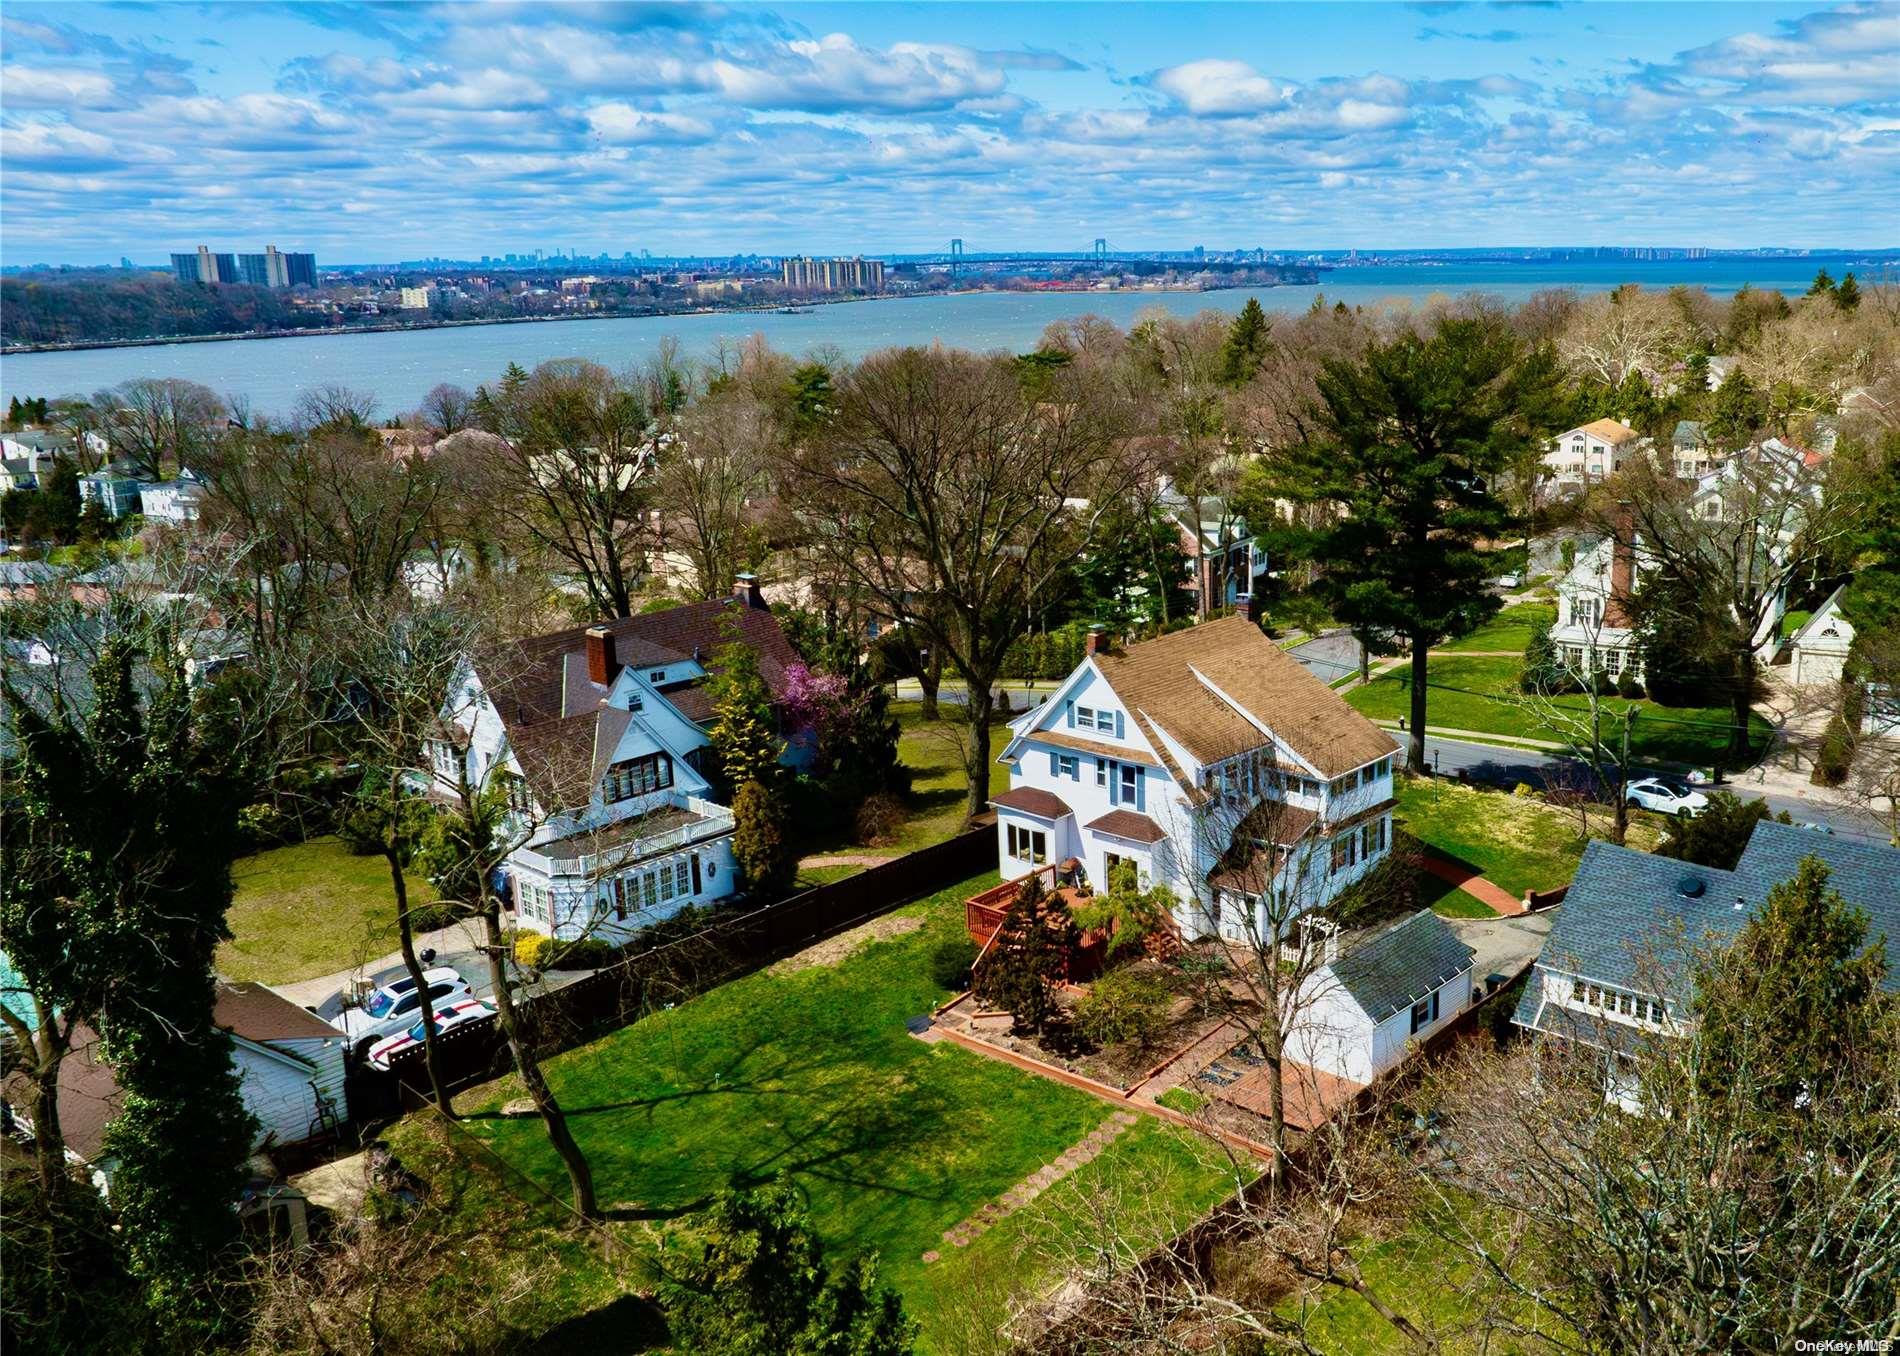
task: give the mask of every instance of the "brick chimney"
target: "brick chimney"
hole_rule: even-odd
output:
[[[1236,599],[1236,613],[1257,626],[1262,622],[1263,610],[1258,599],[1252,593],[1240,593]]]
[[[604,624],[587,628],[584,638],[588,672],[591,681],[600,686],[608,686],[617,675],[618,667],[616,660],[614,635]]]
[[[1085,642],[1085,655],[1096,656],[1106,653],[1109,649],[1109,641],[1106,630],[1103,625],[1096,623],[1090,625]]]
[[[734,600],[744,606],[761,610],[767,607],[757,575],[750,572],[741,572],[735,577]]]
[[[1633,521],[1628,503],[1619,504],[1614,526],[1608,595],[1605,600],[1604,625],[1625,630],[1631,625],[1626,605],[1632,595],[1634,583]]]

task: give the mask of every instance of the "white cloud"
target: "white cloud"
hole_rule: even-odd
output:
[[[1244,61],[1210,58],[1166,68],[1151,76],[1151,84],[1196,116],[1218,116],[1257,112],[1285,104],[1292,97],[1293,87],[1268,79]]]
[[[7,104],[19,106],[82,107],[100,107],[117,101],[114,82],[101,72],[67,67],[44,67],[10,63],[0,69],[0,89]]]
[[[642,110],[621,101],[593,106],[584,112],[587,122],[597,136],[609,144],[637,144],[659,142],[681,143],[708,140],[715,134],[712,124],[702,119],[684,114]]]

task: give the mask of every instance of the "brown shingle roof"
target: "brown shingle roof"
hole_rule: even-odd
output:
[[[1637,431],[1615,419],[1605,417],[1581,426],[1579,431],[1597,438],[1614,446],[1634,440],[1640,436]]]
[[[1163,840],[1167,835],[1146,815],[1118,808],[1084,826],[1090,830],[1137,842],[1154,843]]]
[[[1098,655],[1095,660],[1111,687],[1142,720],[1159,727],[1203,763],[1218,761],[1263,745],[1267,739],[1246,715],[1258,720],[1324,776],[1332,778],[1394,753],[1393,741],[1243,617],[1235,615],[1133,645],[1123,652]]]
[[[253,982],[220,982],[216,995],[215,1021],[222,1028],[254,1042],[263,1043],[280,1040],[342,1038],[338,1030],[312,1013],[262,984]]]
[[[1032,787],[1016,787],[991,797],[991,803],[997,805],[1053,820],[1072,814],[1070,807],[1059,797],[1050,792]]]
[[[1024,736],[1026,741],[1043,743],[1117,760],[1152,766],[1157,765],[1156,760],[1143,750],[1118,746],[1056,731],[1036,730]]]

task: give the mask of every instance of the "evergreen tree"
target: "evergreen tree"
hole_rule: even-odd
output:
[[[984,1001],[1011,1012],[1017,1029],[1026,1033],[1040,1032],[1061,1011],[1056,995],[1076,941],[1075,925],[1066,907],[1048,893],[1038,873],[1024,878],[999,924],[998,933],[974,976],[974,989]]]
[[[1804,1104],[1825,1099],[1842,1083],[1858,1084],[1867,1071],[1861,1060],[1879,1043],[1881,1028],[1894,1020],[1897,999],[1882,989],[1888,966],[1882,940],[1870,937],[1868,915],[1829,886],[1830,870],[1817,858],[1804,858],[1794,878],[1772,887],[1763,905],[1744,924],[1734,943],[1697,972],[1693,1007],[1701,1029],[1697,1082],[1703,1094],[1719,1096],[1731,1087],[1744,1087],[1769,1120],[1801,1121]]]
[[[1535,624],[1526,643],[1520,677],[1520,688],[1526,692],[1553,693],[1563,680],[1564,673],[1557,647],[1552,638],[1552,623],[1546,621]]]
[[[1268,356],[1271,346],[1269,322],[1257,298],[1250,297],[1231,324],[1220,353],[1220,377],[1223,384],[1233,387],[1243,386],[1256,375]]]
[[[1833,295],[1836,289],[1836,285],[1826,269],[1822,268],[1818,272],[1810,287],[1805,295],[1811,297],[1827,295]]]
[[[777,783],[754,779],[741,783],[731,805],[734,818],[733,853],[743,879],[752,894],[770,899],[786,892],[796,873],[796,860],[789,849],[788,814],[783,795]]]
[[[1615,403],[1617,415],[1633,427],[1642,430],[1650,430],[1655,425],[1660,407],[1649,381],[1639,368],[1632,367],[1626,374],[1617,392]]]
[[[1766,423],[1768,416],[1767,402],[1744,372],[1738,367],[1731,370],[1714,393],[1707,431],[1721,451],[1734,451],[1743,446]]]
[[[721,647],[712,658],[714,671],[705,685],[715,717],[709,731],[711,747],[727,786],[735,791],[754,781],[770,782],[779,775],[780,744],[772,704],[772,694],[760,671],[756,653],[742,641],[734,640]]]
[[[1133,862],[1120,862],[1110,872],[1106,887],[1087,899],[1077,899],[1072,911],[1076,926],[1085,931],[1106,930],[1109,934],[1104,953],[1111,957],[1139,948],[1146,940],[1170,927],[1177,900],[1165,883],[1143,888]]]
[[[1852,312],[1857,309],[1861,299],[1861,291],[1853,273],[1847,272],[1834,292],[1835,305],[1843,312]]]
[[[1711,791],[1706,808],[1693,816],[1677,816],[1666,826],[1664,838],[1655,850],[1656,854],[1723,870],[1733,870],[1757,825],[1764,820],[1793,823],[1786,811],[1777,816],[1771,813],[1765,801],[1758,798],[1745,802],[1729,791]]]
[[[232,742],[211,704],[196,705],[169,637],[162,632],[143,645],[117,631],[109,635],[90,671],[92,707],[81,724],[62,703],[50,716],[23,715],[28,772],[56,822],[64,889],[95,924],[85,940],[100,971],[98,1029],[121,1091],[121,1110],[105,1131],[104,1154],[118,1162],[111,1192],[133,1269],[145,1280],[153,1310],[182,1345],[215,1335],[232,1317],[217,1288],[228,1275],[238,1231],[235,1204],[256,1128],[240,1096],[229,1035],[216,1025],[213,961],[233,892],[230,868],[238,808],[246,801],[247,771],[233,762]],[[157,670],[156,688],[143,704],[134,685],[134,664],[141,658]]]
[[[878,1285],[876,1257],[855,1259],[835,1271],[826,1264],[819,1239],[793,1186],[784,1178],[756,1191],[729,1190],[718,1195],[704,1219],[694,1226],[669,1230],[661,1246],[659,1295],[676,1349],[708,1356],[908,1356],[917,1326],[904,1314],[898,1292]]]
[[[1324,571],[1323,586],[1336,616],[1380,644],[1388,640],[1412,652],[1409,765],[1422,769],[1427,708],[1427,659],[1431,646],[1474,629],[1500,606],[1486,582],[1493,569],[1480,544],[1503,536],[1513,521],[1493,485],[1540,431],[1525,411],[1546,409],[1556,382],[1554,355],[1544,348],[1526,356],[1507,327],[1493,319],[1445,317],[1429,335],[1407,333],[1354,359],[1327,359],[1319,378],[1319,433],[1268,466],[1264,486],[1272,496],[1327,506],[1330,521],[1303,545],[1308,558]]]

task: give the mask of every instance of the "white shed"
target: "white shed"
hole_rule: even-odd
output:
[[[1298,1016],[1288,1041],[1289,1056],[1317,1070],[1364,1085],[1400,1063],[1413,1043],[1425,1040],[1470,1005],[1473,953],[1436,914],[1426,908],[1368,938],[1320,968],[1302,989]]]

